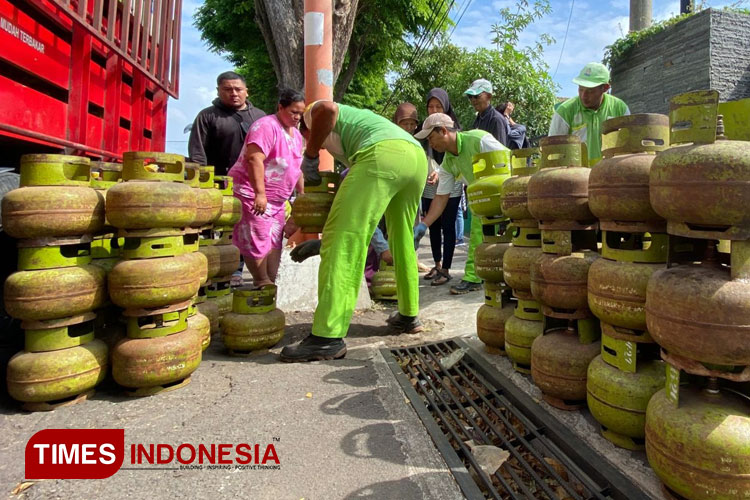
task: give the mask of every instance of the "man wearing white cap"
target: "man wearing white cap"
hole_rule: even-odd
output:
[[[454,183],[461,178],[466,185],[474,183],[473,156],[479,153],[502,150],[510,151],[488,132],[483,130],[473,130],[466,132],[460,132],[455,129],[453,118],[440,112],[428,116],[423,125],[423,129],[413,137],[421,140],[426,138],[433,150],[446,153],[440,169],[437,192],[424,219],[414,230],[416,247],[430,225],[438,219],[447,205]],[[482,241],[482,226],[478,223],[472,223],[471,228],[470,241],[464,275],[460,283],[451,288],[452,294],[462,294],[481,289],[481,279],[475,274],[474,255],[475,249]]]
[[[510,133],[510,127],[507,119],[491,105],[491,101],[493,92],[492,84],[486,79],[476,79],[464,93],[469,99],[477,114],[471,129],[480,129],[488,132],[504,146],[508,146],[508,137]]]
[[[578,85],[578,96],[567,100],[557,108],[552,118],[548,135],[576,135],[587,144],[590,167],[601,159],[601,123],[608,119],[631,114],[628,107],[622,100],[608,93],[610,77],[609,71],[603,64],[592,62],[584,66],[577,78],[573,79],[573,83]]]

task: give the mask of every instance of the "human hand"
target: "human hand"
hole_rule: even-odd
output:
[[[265,193],[256,193],[253,206],[253,213],[256,215],[261,215],[265,213],[267,206],[267,199]]]
[[[389,249],[384,251],[380,254],[380,258],[384,261],[389,265],[393,265],[393,257],[390,250]]]
[[[439,179],[439,173],[436,171],[434,171],[428,175],[427,182],[428,184],[433,185],[437,183]]]
[[[319,163],[320,161],[319,156],[313,158],[304,153],[301,165],[301,170],[305,181],[305,185],[316,186],[321,183],[322,179],[319,173]]]
[[[420,241],[425,234],[427,230],[427,226],[421,221],[414,229],[414,246],[417,250]]]

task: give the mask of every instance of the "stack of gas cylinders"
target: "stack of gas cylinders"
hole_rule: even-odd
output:
[[[207,286],[206,291],[207,301],[213,303],[218,311],[219,320],[232,309],[232,291],[230,287],[232,276],[240,267],[240,253],[238,248],[232,244],[233,226],[240,221],[242,214],[242,205],[238,198],[233,196],[233,179],[228,176],[214,176],[212,183],[222,196],[222,208],[220,216],[213,222],[213,227],[203,231],[200,243],[200,250],[209,260],[209,273],[211,282]],[[210,172],[209,178],[214,173]]]
[[[181,155],[146,152],[130,152],[124,154],[122,182],[108,188],[106,213],[108,222],[118,229],[118,236],[123,238],[122,259],[111,270],[108,277],[108,286],[111,302],[122,308],[127,327],[126,338],[119,341],[112,350],[112,377],[131,395],[150,395],[187,385],[191,373],[200,365],[203,339],[198,331],[188,327],[187,316],[193,300],[206,276],[206,258],[198,252],[191,239],[185,246],[186,228],[194,223],[198,212],[196,191],[185,181],[185,161]]]
[[[479,338],[485,345],[489,353],[505,355],[505,322],[513,313],[513,306],[510,300],[510,290],[503,280],[503,257],[510,246],[511,232],[508,226],[508,218],[503,214],[500,203],[503,183],[511,176],[511,160],[509,150],[480,153],[473,157],[473,167],[475,180],[467,189],[468,205],[473,217],[473,223],[482,223],[483,242],[477,246],[473,257],[476,275],[484,281],[485,304],[480,307],[477,313],[477,333]]]
[[[587,369],[590,362],[599,354],[600,348],[598,324],[588,307],[587,286],[589,268],[599,257],[597,250],[597,223],[588,206],[588,182],[590,171],[587,164],[588,155],[584,144],[575,136],[553,136],[542,139],[540,145],[540,169],[528,180],[528,212],[538,221],[542,240],[542,252],[530,266],[531,295],[542,306],[543,320],[543,335],[536,337],[531,347],[531,373],[535,384],[539,387],[548,403],[561,409],[572,410],[585,406]]]
[[[666,220],[669,245],[668,264],[652,274],[646,290],[646,321],[648,332],[661,347],[661,356],[667,365],[666,386],[652,397],[646,410],[645,443],[648,460],[663,483],[667,497],[694,500],[747,498],[750,491],[750,408],[748,384],[750,380],[750,184],[750,143],[725,138],[722,119],[718,112],[718,92],[700,91],[677,96],[670,101],[671,147],[657,155],[650,169],[650,200],[655,212]]]
[[[531,266],[541,255],[541,232],[536,221],[528,210],[528,185],[530,178],[538,169],[538,148],[513,150],[512,159],[512,177],[506,180],[502,187],[502,213],[510,218],[511,244],[503,256],[503,274],[506,284],[511,287],[513,295],[517,300],[513,313],[505,322],[505,351],[517,372],[529,374],[531,366],[531,348],[533,341],[543,333],[543,317],[540,304],[532,297],[530,276]]]
[[[645,307],[647,285],[652,274],[663,268],[667,260],[666,221],[653,211],[649,198],[649,173],[657,153],[669,147],[669,121],[666,115],[640,114],[615,118],[605,121],[602,126],[602,147],[603,159],[592,168],[589,180],[589,208],[598,219],[601,231],[602,257],[591,265],[588,278],[588,301],[591,310],[600,321],[602,336],[601,354],[592,361],[588,368],[587,399],[589,410],[602,427],[602,435],[616,445],[629,449],[643,449],[646,407],[653,394],[665,385],[665,368],[659,357],[658,348],[647,330]]]
[[[4,286],[5,309],[9,315],[22,321],[21,325],[25,332],[25,350],[15,355],[8,363],[7,380],[9,394],[31,411],[49,410],[86,399],[106,376],[108,363],[108,345],[94,337],[95,311],[106,303],[106,270],[92,263],[91,246],[94,235],[100,233],[105,225],[105,208],[103,195],[91,187],[90,160],[81,157],[58,155],[27,155],[21,158],[20,188],[5,194],[2,203],[3,229],[11,236],[19,239],[18,271],[7,279]]]

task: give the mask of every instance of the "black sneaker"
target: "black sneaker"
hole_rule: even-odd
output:
[[[482,283],[477,283],[466,281],[462,279],[458,284],[450,288],[451,294],[459,295],[464,294],[482,289]]]
[[[280,360],[286,362],[303,362],[321,360],[330,360],[343,358],[346,354],[347,350],[345,342],[340,338],[328,338],[315,336],[311,334],[299,343],[294,345],[285,346],[280,353]]]
[[[407,333],[409,334],[418,333],[424,330],[424,326],[416,316],[412,317],[402,315],[400,312],[396,311],[390,315],[386,321],[389,326],[394,329],[399,331],[401,333]]]

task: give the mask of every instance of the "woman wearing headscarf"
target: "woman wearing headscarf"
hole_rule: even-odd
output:
[[[450,194],[448,204],[439,219],[430,226],[430,241],[432,254],[435,264],[431,271],[424,278],[432,281],[430,285],[439,286],[451,280],[450,270],[456,243],[456,220],[463,190],[463,183],[459,180],[455,184]],[[438,169],[443,160],[444,153],[434,151],[428,144],[424,144],[425,150],[428,157],[428,178],[422,196],[422,208],[424,213],[428,212],[431,203],[437,191],[438,183]],[[428,116],[435,113],[445,113],[453,119],[455,128],[460,130],[460,123],[452,107],[447,92],[441,88],[434,88],[428,94],[426,99]]]

